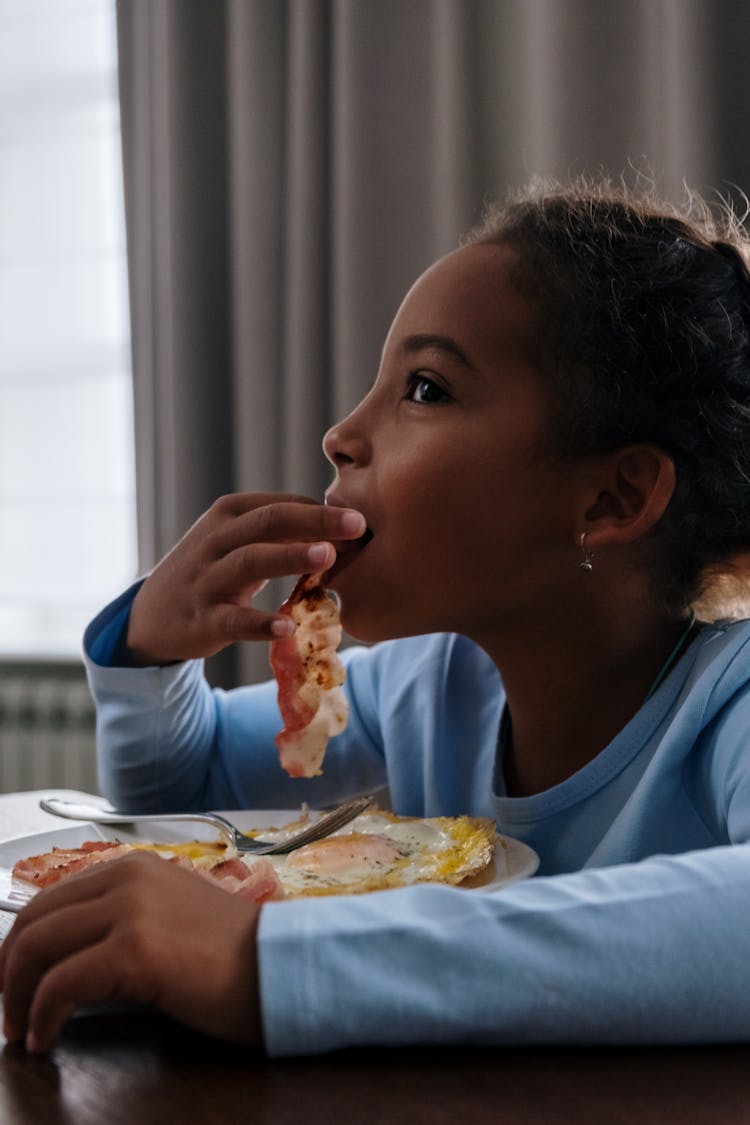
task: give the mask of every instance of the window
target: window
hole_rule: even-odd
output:
[[[0,0],[0,656],[78,657],[83,626],[95,610],[132,579],[137,570],[129,329],[120,145],[114,0]]]

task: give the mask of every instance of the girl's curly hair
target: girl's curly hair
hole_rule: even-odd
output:
[[[545,369],[550,371],[561,407],[554,442],[561,455],[610,450],[629,443],[649,442],[663,448],[674,460],[677,478],[675,493],[657,529],[662,545],[664,592],[672,609],[683,609],[701,596],[710,577],[731,572],[733,559],[750,550],[750,242],[731,206],[724,202],[713,207],[691,192],[684,210],[624,186],[578,180],[567,186],[540,180],[505,203],[492,205],[464,242],[507,243],[519,252],[514,281],[536,311],[536,329]]]

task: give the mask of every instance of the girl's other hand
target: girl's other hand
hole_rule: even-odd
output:
[[[25,1042],[29,1051],[46,1051],[54,1044],[66,1020],[78,1006],[116,1001],[149,1004],[195,1029],[223,1039],[252,1044],[261,1043],[257,974],[256,930],[260,908],[197,875],[153,855],[141,853],[95,867],[39,893],[20,914],[0,950],[0,990],[4,992],[5,1037],[11,1042]]]
[[[170,663],[196,657],[207,657],[238,640],[262,640],[287,633],[292,623],[288,617],[253,608],[252,599],[270,578],[327,570],[336,559],[335,541],[358,538],[365,531],[365,518],[351,510],[326,506],[307,498],[289,495],[235,494],[218,499],[152,572],[137,594],[131,611],[127,643],[135,661],[141,665]]]

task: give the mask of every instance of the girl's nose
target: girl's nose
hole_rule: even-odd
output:
[[[361,405],[344,419],[334,424],[324,436],[322,445],[325,455],[332,465],[338,469],[347,464],[363,464],[369,456],[369,443],[361,422]]]

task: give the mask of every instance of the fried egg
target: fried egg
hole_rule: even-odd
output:
[[[153,843],[132,842],[129,846],[131,850],[154,852],[166,859],[188,859],[194,867],[208,869],[225,860],[231,854],[225,842],[207,842],[198,840],[185,842]]]
[[[492,820],[467,817],[409,818],[378,810],[368,810],[334,834],[299,848],[287,855],[263,857],[274,866],[287,898],[370,892],[428,882],[458,884],[491,868],[495,848],[495,824]],[[267,839],[281,838],[299,827],[299,822],[278,830],[257,832]],[[256,861],[255,856],[244,854],[241,859],[249,865]]]

